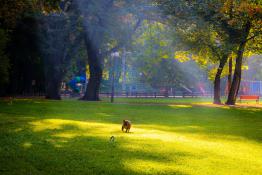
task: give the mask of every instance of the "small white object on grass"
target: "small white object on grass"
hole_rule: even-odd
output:
[[[113,136],[110,137],[110,142],[115,142],[115,137]]]

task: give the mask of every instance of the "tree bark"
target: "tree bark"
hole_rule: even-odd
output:
[[[220,62],[219,67],[218,67],[214,82],[214,96],[213,103],[216,104],[221,104],[221,92],[220,94],[221,90],[220,86],[221,82],[221,75],[224,67],[227,61],[227,56],[224,56]]]
[[[53,52],[50,56],[45,58],[45,87],[46,93],[45,98],[48,99],[59,100],[61,99],[60,92],[62,78],[61,65],[61,56],[58,54],[53,54]]]
[[[233,60],[231,56],[229,59],[228,67],[229,66],[228,78],[227,87],[227,96],[229,92],[231,87],[232,81],[232,72]]]
[[[229,105],[235,105],[235,104],[237,97],[240,85],[241,80],[241,76],[242,70],[241,71],[242,65],[243,55],[245,48],[245,46],[247,42],[247,38],[249,34],[251,26],[251,24],[250,22],[246,22],[248,23],[246,24],[243,37],[238,49],[236,60],[236,62],[234,74],[233,81],[230,90],[226,104]]]
[[[102,69],[101,58],[101,54],[99,54],[99,50],[93,41],[90,40],[88,34],[86,34],[85,39],[85,43],[87,51],[88,57],[88,61],[90,73],[90,78],[88,82],[86,91],[84,96],[82,99],[82,100],[93,101],[99,101],[99,94],[100,86],[102,78]]]
[[[46,82],[46,95],[45,97],[46,99],[61,100],[60,92],[61,80],[60,82],[61,78],[49,78]]]

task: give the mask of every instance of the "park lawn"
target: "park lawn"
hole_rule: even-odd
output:
[[[134,99],[132,103],[122,98],[120,103],[111,104],[105,101],[101,102],[86,102],[74,100],[57,101],[21,99],[12,102],[0,101],[0,175],[15,174],[32,174],[39,175],[44,174],[53,175],[110,174],[114,175],[123,174],[170,174],[193,175],[207,175],[214,174],[219,175],[262,174],[262,108],[243,108],[207,107],[195,104],[200,99],[189,99],[185,102],[175,99],[164,101],[149,102],[136,104]],[[130,133],[120,132],[122,119],[129,119],[134,123]],[[114,142],[108,141],[111,136],[116,137]]]

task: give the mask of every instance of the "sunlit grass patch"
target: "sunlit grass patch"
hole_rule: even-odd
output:
[[[25,148],[29,148],[33,145],[29,142],[26,142],[21,145]]]
[[[138,125],[133,128],[131,133],[127,134],[119,132],[119,125],[115,124],[98,123],[85,121],[79,121],[55,119],[49,119],[41,121],[32,122],[34,132],[40,132],[46,130],[59,130],[50,135],[57,140],[54,144],[55,147],[62,147],[63,143],[67,143],[67,139],[69,140],[78,137],[99,137],[99,139],[109,140],[110,134],[115,136],[118,147],[125,151],[125,153],[130,155],[134,154],[138,158],[124,161],[124,165],[133,171],[138,172],[149,173],[150,171],[158,173],[165,172],[165,173],[178,171],[179,172],[196,174],[196,172],[203,173],[204,169],[200,171],[197,170],[193,171],[185,169],[185,165],[191,168],[200,166],[213,166],[218,163],[217,167],[221,164],[225,164],[225,161],[232,166],[242,165],[237,169],[242,171],[254,169],[262,163],[262,158],[254,158],[253,155],[257,155],[258,157],[262,157],[261,145],[255,143],[241,137],[236,137],[228,135],[220,136],[214,135],[214,137],[203,134],[196,134],[167,131],[159,129],[153,129],[158,127],[156,126],[148,126]],[[201,129],[200,127],[194,126],[188,126],[189,129]],[[139,159],[139,157],[143,157],[144,154],[150,160]],[[173,128],[178,131],[181,128]],[[58,138],[66,139],[62,141]],[[62,145],[58,142],[63,142]],[[129,162],[132,162],[130,167]],[[227,171],[234,172],[233,170]],[[208,163],[205,161],[211,161]]]
[[[193,106],[191,105],[187,105],[177,104],[173,104],[171,105],[167,105],[174,108],[190,108]]]
[[[46,101],[38,103],[33,102],[17,101],[11,106],[0,106],[1,111],[0,116],[0,168],[1,174],[108,174],[183,174],[200,175],[219,174],[223,175],[234,174],[262,174],[262,129],[262,110],[254,108],[213,108],[202,105],[186,104],[182,103],[161,105],[138,105],[99,103],[87,103],[79,101]],[[130,119],[133,124],[129,134],[121,131],[121,124],[123,119]],[[114,136],[114,141],[110,141],[110,136]]]

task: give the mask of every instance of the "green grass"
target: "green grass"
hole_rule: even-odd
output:
[[[262,109],[256,108],[216,108],[194,105],[193,103],[203,101],[199,99],[163,99],[159,100],[151,99],[115,99],[118,103],[112,104],[105,102],[87,102],[67,100],[61,101],[33,100],[16,100],[11,104],[0,100],[0,174],[5,175],[9,174],[62,175],[110,174],[114,175],[123,174],[168,174],[191,175],[219,175],[262,174]],[[130,133],[124,133],[120,131],[122,119],[130,119],[133,124]],[[109,139],[112,135],[116,138],[115,142],[110,142]]]
[[[210,102],[213,100],[210,98],[116,98],[113,100],[117,103],[136,103],[134,104],[141,103],[148,103],[161,104],[178,103],[189,103],[206,102]],[[108,102],[110,102],[110,98],[103,98],[103,101]]]

